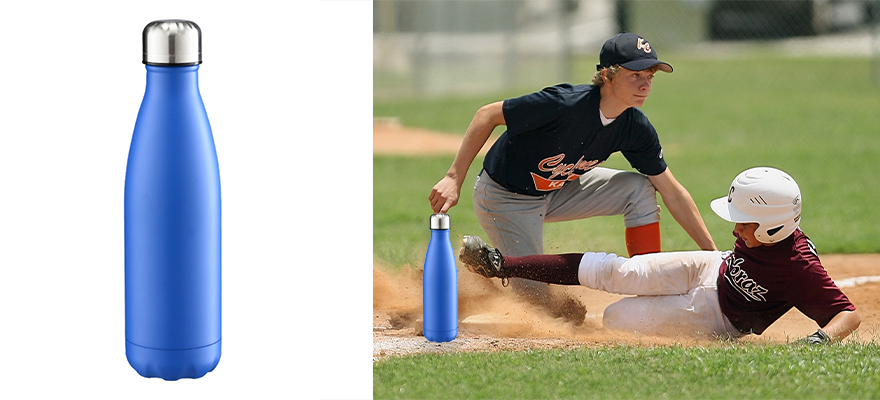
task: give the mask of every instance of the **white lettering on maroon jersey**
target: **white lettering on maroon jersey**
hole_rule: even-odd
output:
[[[724,275],[725,279],[741,294],[749,301],[766,301],[764,294],[768,293],[768,290],[749,277],[747,273],[739,266],[744,262],[744,258],[737,258],[730,256],[724,260],[727,265],[727,269]]]

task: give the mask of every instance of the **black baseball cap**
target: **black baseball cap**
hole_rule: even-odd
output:
[[[597,65],[597,70],[617,64],[624,68],[635,71],[641,71],[659,64],[660,70],[670,73],[674,70],[671,65],[657,59],[657,53],[649,43],[642,37],[633,33],[622,32],[612,37],[605,42],[600,52],[600,64]]]

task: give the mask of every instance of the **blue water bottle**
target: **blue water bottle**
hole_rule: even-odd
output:
[[[172,380],[201,377],[215,368],[219,362],[221,345],[221,206],[219,168],[211,129],[198,86],[198,71],[201,60],[201,30],[194,22],[179,20],[165,20],[148,23],[143,32],[143,61],[146,66],[146,88],[133,133],[125,177],[124,211],[125,253],[125,318],[126,356],[130,365],[142,376]]]
[[[457,336],[458,322],[458,310],[457,271],[455,258],[449,235],[450,219],[448,214],[432,214],[430,218],[431,237],[425,260],[423,274],[423,328],[425,339],[434,342],[445,342],[452,341]]]

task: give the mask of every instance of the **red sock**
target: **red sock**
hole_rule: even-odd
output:
[[[630,257],[641,254],[661,252],[660,229],[659,221],[651,224],[630,228],[626,228],[625,235],[627,250]]]

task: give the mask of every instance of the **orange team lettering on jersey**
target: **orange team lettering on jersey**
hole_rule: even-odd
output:
[[[538,165],[538,169],[543,172],[551,172],[550,176],[545,178],[533,172],[531,174],[536,189],[542,191],[549,191],[561,189],[565,182],[577,179],[583,174],[600,164],[601,162],[597,160],[585,161],[582,156],[576,163],[561,163],[565,157],[564,153],[558,155],[546,158],[540,161]]]

